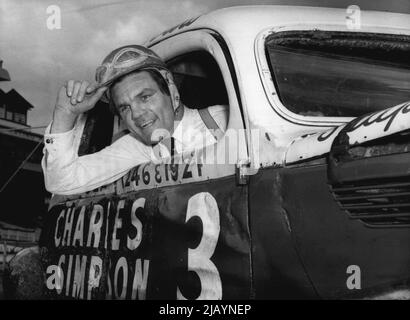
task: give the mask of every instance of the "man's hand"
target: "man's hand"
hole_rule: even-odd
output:
[[[60,88],[58,95],[53,117],[53,123],[51,129],[51,133],[57,133],[69,131],[73,128],[76,119],[78,115],[92,109],[107,89],[107,87],[102,87],[96,90],[95,89],[95,85],[91,85],[86,81],[79,81],[69,80],[66,84]]]

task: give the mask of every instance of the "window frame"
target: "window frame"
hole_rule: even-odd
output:
[[[338,25],[318,24],[291,24],[273,27],[265,28],[256,36],[254,46],[254,51],[257,67],[265,94],[269,103],[276,113],[290,122],[301,125],[310,126],[337,126],[346,124],[356,117],[326,117],[304,116],[290,111],[282,102],[279,98],[275,84],[273,81],[270,69],[265,52],[265,41],[267,37],[273,33],[277,33],[287,31],[306,31],[310,30],[331,31],[346,31],[354,33],[355,31],[347,29],[345,26]],[[398,34],[403,34],[403,30],[373,26],[363,26],[358,32]]]
[[[19,113],[15,112],[13,116],[13,121],[17,123],[26,124],[27,122],[27,118],[26,114],[22,113]],[[21,121],[17,118],[19,118],[19,116],[22,121]]]
[[[14,123],[14,113],[13,111],[9,111],[6,107],[5,119],[9,121],[13,121]],[[11,115],[11,118],[9,118],[9,115]]]

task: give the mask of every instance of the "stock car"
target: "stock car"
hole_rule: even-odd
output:
[[[197,109],[217,104],[229,106],[228,128],[224,137],[214,145],[175,157],[161,163],[147,163],[137,166],[116,182],[86,193],[68,196],[54,195],[51,200],[37,253],[44,272],[43,297],[53,299],[349,299],[410,298],[410,58],[410,15],[362,10],[356,7],[344,9],[285,6],[243,6],[222,9],[190,19],[158,35],[144,43],[162,57],[174,74],[183,101],[189,107]],[[121,121],[110,113],[106,105],[100,103],[82,119],[82,135],[78,150],[79,155],[96,152],[126,132]]]

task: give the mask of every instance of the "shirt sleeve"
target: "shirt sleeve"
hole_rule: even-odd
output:
[[[49,125],[44,136],[45,144],[43,152],[42,166],[44,175],[46,189],[50,192],[56,194],[67,195],[76,194],[92,190],[99,187],[117,180],[133,167],[140,163],[146,162],[150,160],[149,156],[142,143],[133,138],[129,134],[122,137],[109,146],[98,152],[88,155],[78,156],[78,147],[75,136],[76,128],[70,131],[62,133],[50,134],[50,125]]]

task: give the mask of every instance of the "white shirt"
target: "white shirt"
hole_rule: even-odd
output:
[[[98,152],[78,157],[78,146],[80,140],[78,126],[67,132],[50,134],[51,123],[47,128],[44,135],[45,145],[43,152],[42,166],[44,174],[46,189],[52,193],[64,195],[83,193],[115,181],[124,175],[132,168],[139,164],[158,160],[152,147],[144,144],[128,134],[120,138],[110,145]],[[175,152],[180,153],[200,148],[215,143],[215,139],[202,120],[197,110],[184,107],[183,117],[175,129],[173,135],[175,139]],[[209,112],[223,132],[227,129],[228,107],[221,105],[208,107]],[[162,159],[170,156],[168,149],[159,143]]]

